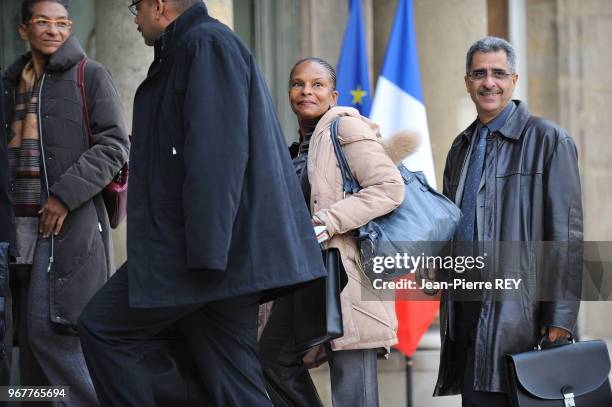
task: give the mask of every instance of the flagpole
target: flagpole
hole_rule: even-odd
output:
[[[413,362],[411,356],[405,356],[406,390],[406,407],[413,407],[413,393],[412,378],[412,374]]]

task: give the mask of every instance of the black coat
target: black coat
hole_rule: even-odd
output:
[[[10,197],[11,192],[10,187],[8,156],[7,144],[8,124],[8,120],[5,120],[3,96],[4,96],[4,87],[0,80],[0,169],[0,242],[8,242],[12,241],[12,233],[13,229],[12,220],[12,212],[13,210]],[[0,69],[0,78],[2,73]]]
[[[117,173],[127,159],[129,147],[129,142],[120,98],[108,71],[96,61],[88,60],[85,71],[85,87],[90,119],[91,138],[85,126],[82,98],[77,83],[77,63],[86,56],[76,37],[71,36],[49,59],[44,71],[40,102],[40,113],[38,119],[41,131],[39,135],[43,146],[45,166],[41,166],[41,175],[50,192],[66,205],[69,211],[60,233],[55,239],[49,256],[55,259],[50,270],[50,317],[53,322],[67,328],[74,327],[83,307],[106,281],[115,270],[113,246],[109,222],[101,192]],[[3,77],[5,88],[5,118],[12,118],[15,105],[14,100],[21,73],[25,64],[32,58],[28,53],[19,58],[5,73]]]
[[[325,273],[305,203],[300,191],[267,87],[252,55],[229,28],[209,16],[204,3],[198,3],[186,11],[169,26],[155,45],[155,58],[145,79],[135,95],[127,236],[130,304],[134,307],[159,307],[201,303],[289,286],[321,277]]]
[[[9,271],[8,267],[9,257],[9,244],[11,241],[14,230],[12,223],[12,206],[10,196],[11,193],[10,186],[6,130],[6,124],[4,116],[3,101],[2,96],[4,92],[2,81],[0,81],[0,323],[0,381],[1,385],[7,385],[10,371],[10,358],[6,356],[11,350],[11,346],[12,340],[11,335],[7,332],[7,328],[11,326],[12,321],[11,314],[11,298],[9,284]]]
[[[582,266],[580,243],[583,239],[581,190],[576,147],[570,136],[555,123],[530,115],[524,103],[515,100],[517,107],[500,130],[490,135],[487,141],[487,156],[484,173],[485,181],[485,193],[482,229],[485,251],[488,256],[482,273],[484,279],[492,276],[522,278],[524,283],[539,278],[549,279],[546,284],[551,286],[550,275],[543,277],[544,270],[554,270],[557,277],[580,281]],[[574,331],[580,302],[539,301],[531,290],[524,289],[519,291],[521,297],[508,299],[517,293],[509,291],[500,301],[492,301],[492,290],[484,290],[475,343],[475,374],[474,385],[476,391],[506,391],[503,355],[531,350],[538,343],[540,327],[555,326]],[[453,304],[445,291],[442,298],[440,315],[442,342],[441,360],[435,396],[460,393],[463,372],[458,362],[466,351],[449,339],[449,330],[455,322],[451,317]],[[455,202],[462,169],[477,122],[475,122],[455,139],[448,154],[444,175],[444,194]],[[552,242],[575,242],[554,256],[544,259],[547,264],[543,266],[535,256],[496,256],[495,242]],[[511,243],[513,250],[517,250],[517,243]],[[530,245],[520,245],[522,250]]]

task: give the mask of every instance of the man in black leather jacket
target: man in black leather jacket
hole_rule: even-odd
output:
[[[481,248],[474,254],[485,255],[485,267],[471,275],[483,281],[495,278],[519,277],[527,286],[520,290],[483,290],[475,301],[457,301],[457,291],[447,290],[442,296],[441,319],[442,350],[438,380],[435,392],[437,396],[462,393],[463,406],[508,406],[504,368],[504,355],[531,350],[545,333],[550,341],[564,340],[575,330],[579,301],[555,301],[557,292],[552,296],[533,295],[531,281],[545,282],[541,285],[549,287],[560,278],[575,281],[580,281],[581,265],[581,251],[579,245],[583,238],[581,191],[575,144],[566,131],[553,122],[530,115],[524,102],[511,99],[518,77],[515,68],[515,55],[512,45],[502,39],[487,36],[473,44],[467,54],[465,84],[478,112],[478,118],[455,139],[448,154],[444,175],[444,194],[461,207],[463,216],[454,239],[455,252],[460,244]],[[532,251],[539,244],[549,249],[545,264],[547,271],[554,270],[555,279],[544,271],[543,263],[530,256],[521,257],[523,248]],[[568,245],[550,256],[550,245]],[[510,252],[509,256],[499,255],[499,247]]]

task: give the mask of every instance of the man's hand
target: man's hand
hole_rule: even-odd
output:
[[[48,199],[43,207],[39,212],[41,216],[39,224],[39,232],[44,236],[42,237],[47,238],[53,233],[57,236],[60,232],[68,212],[68,210],[64,204],[57,198],[51,195]]]
[[[436,269],[432,267],[428,268],[419,268],[415,270],[415,280],[419,287],[423,285],[423,281],[432,282],[436,282]],[[434,289],[422,288],[421,291],[425,294],[431,296],[437,295],[440,289]]]
[[[571,336],[570,332],[562,328],[551,326],[549,327],[548,328],[548,339],[550,342],[554,342],[558,340],[566,340]],[[542,336],[546,334],[546,328],[542,328],[540,332]]]

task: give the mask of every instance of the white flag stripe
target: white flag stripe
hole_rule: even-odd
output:
[[[420,135],[420,145],[418,150],[404,161],[404,165],[412,171],[423,171],[429,183],[433,188],[437,188],[431,145],[428,129],[426,110],[424,105],[417,99],[408,94],[381,75],[378,80],[370,118],[380,126],[383,137],[389,137],[401,130],[412,130]]]

